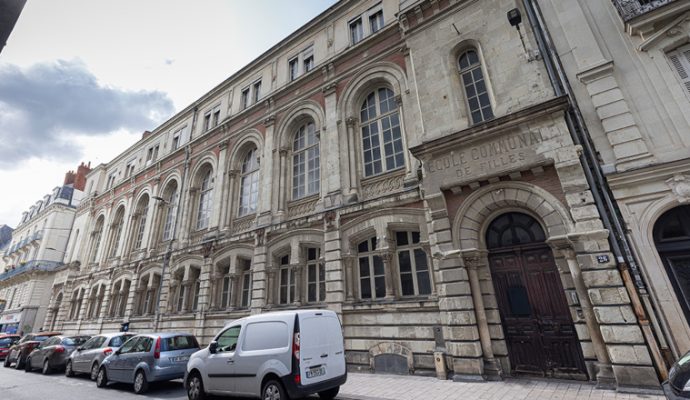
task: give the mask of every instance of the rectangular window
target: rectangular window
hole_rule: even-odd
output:
[[[294,81],[298,77],[299,71],[299,59],[300,58],[296,57],[290,60],[289,61],[289,79],[290,81]]]
[[[203,131],[205,132],[218,126],[220,119],[220,105],[217,105],[205,113],[204,118],[203,127]]]
[[[314,58],[313,54],[305,57],[303,62],[304,68],[304,72],[306,73],[310,71],[314,68]]]
[[[241,105],[241,109],[243,110],[249,107],[250,95],[250,88],[248,87],[241,91],[241,97],[240,101]]]
[[[208,131],[211,127],[211,114],[212,113],[208,112],[204,115],[203,130],[204,132]]]
[[[350,30],[350,34],[351,44],[356,44],[362,40],[364,35],[363,29],[362,18],[360,17],[352,21],[351,21],[349,26]]]
[[[320,302],[325,301],[326,290],[325,287],[325,266],[319,261],[320,249],[316,248],[307,248],[307,294],[308,302]]]
[[[221,298],[221,302],[220,307],[223,308],[229,308],[230,306],[231,290],[231,278],[227,275],[223,277],[223,278]]]
[[[280,260],[280,304],[289,304],[295,301],[295,287],[296,289],[295,276],[294,271],[290,268],[289,261],[289,255],[285,255]]]
[[[192,311],[196,311],[198,310],[200,289],[200,281],[201,280],[197,279],[193,287],[192,300],[193,298]]]
[[[396,232],[396,245],[401,291],[402,296],[428,295],[431,294],[431,287],[429,269],[428,258],[420,243],[420,236],[419,232]]]
[[[260,98],[261,98],[261,86],[262,84],[261,79],[253,84],[253,100],[254,104],[258,103]]]
[[[685,45],[673,51],[672,51],[667,54],[673,68],[676,72],[686,94],[690,95],[690,45]]]
[[[383,28],[384,24],[383,13],[383,11],[379,9],[379,10],[370,15],[369,18],[371,33],[374,33],[378,31]]]
[[[244,308],[250,307],[252,286],[251,271],[251,260],[241,259],[240,258],[239,263],[240,270],[242,270],[241,281],[241,289],[242,289],[240,306]]]
[[[159,150],[159,146],[158,144],[149,148],[147,154],[146,163],[147,167],[149,165],[156,160],[158,155]]]

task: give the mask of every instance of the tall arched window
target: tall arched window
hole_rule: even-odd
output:
[[[361,299],[382,299],[386,294],[386,288],[385,269],[383,261],[380,255],[376,253],[377,243],[376,237],[373,237],[358,244],[358,257],[360,289],[360,295]]]
[[[113,223],[111,227],[111,233],[112,237],[111,242],[110,252],[109,256],[114,258],[117,254],[119,249],[120,241],[124,224],[124,207],[120,207],[116,213]]]
[[[364,175],[368,177],[404,167],[404,153],[398,108],[392,90],[385,88],[381,88],[370,93],[362,105],[360,113],[361,117],[362,144],[364,168]]]
[[[167,203],[167,212],[165,216],[163,234],[163,241],[167,241],[172,239],[174,228],[176,221],[177,213],[177,209],[179,202],[179,193],[177,183],[174,181],[169,184],[166,197]]]
[[[319,139],[315,130],[315,123],[309,122],[300,127],[296,133],[293,142],[293,183],[292,188],[293,190],[292,199],[298,199],[318,193],[320,189],[320,156]]]
[[[204,229],[208,227],[212,208],[213,185],[212,182],[212,170],[208,169],[203,175],[201,183],[198,207],[196,229]]]
[[[136,250],[141,249],[144,244],[143,240],[146,226],[149,203],[149,199],[148,195],[144,195],[139,202],[136,209],[137,223],[135,230],[135,239],[133,248]]]
[[[478,54],[473,47],[464,51],[460,56],[458,60],[460,73],[465,92],[467,102],[473,125],[493,118],[494,117],[485,80],[483,75],[482,68]]]
[[[678,301],[686,316],[686,320],[690,321],[690,205],[682,205],[674,208],[663,214],[655,224],[653,234],[655,244],[675,292]]]
[[[256,212],[258,199],[259,183],[259,169],[258,150],[254,148],[246,154],[246,155],[243,161],[241,170],[240,193],[240,197],[238,214],[241,216],[252,214]]]
[[[104,228],[104,217],[100,216],[97,221],[95,228],[92,234],[93,236],[93,240],[92,244],[91,253],[89,257],[90,262],[95,262],[97,256],[101,241]]]

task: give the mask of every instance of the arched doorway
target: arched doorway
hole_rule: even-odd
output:
[[[545,242],[545,232],[533,217],[522,213],[511,212],[500,215],[491,222],[486,233],[490,269],[508,350],[512,373],[521,373],[581,379],[587,378],[579,341],[574,327],[558,271],[550,248]]]
[[[686,321],[690,321],[690,205],[684,205],[673,208],[662,215],[655,224],[653,234],[655,244],[677,296],[678,300],[682,307],[686,317]]]

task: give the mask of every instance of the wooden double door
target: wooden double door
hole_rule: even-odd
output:
[[[560,275],[556,267],[551,249],[543,243],[535,243],[526,245],[490,250],[489,263],[513,373],[523,373],[574,379],[588,379],[580,346],[562,285]]]

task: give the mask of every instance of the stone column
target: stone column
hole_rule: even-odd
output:
[[[302,282],[303,277],[302,270],[303,270],[302,265],[298,264],[299,265],[293,265],[290,267],[294,275],[295,283],[295,295],[293,299],[293,304],[300,306],[304,303],[304,299],[303,292],[304,290]]]
[[[434,256],[434,262],[430,270],[434,271],[439,301],[439,308],[447,354],[450,358],[449,367],[457,378],[481,379],[484,372],[483,356],[472,295],[467,272],[460,259],[452,242],[451,225],[448,216],[444,197],[440,192],[426,196],[425,203],[430,215],[428,220],[430,245]]]
[[[265,244],[265,231],[260,229],[255,232],[255,244],[254,253],[252,261],[252,285],[250,307],[252,314],[260,313],[266,304],[267,288],[266,282],[267,256],[267,250]]]
[[[238,188],[238,179],[240,172],[239,170],[233,170],[228,171],[228,175],[227,196],[223,198],[227,198],[227,207],[224,208],[225,214],[224,221],[227,226],[231,226],[233,218],[234,218],[237,212],[238,203],[237,199],[239,195],[239,191],[235,189]]]
[[[486,263],[487,257],[486,253],[475,249],[471,250],[463,251],[462,254],[465,267],[467,270],[472,297],[474,304],[475,313],[483,355],[485,377],[490,380],[500,380],[502,375],[502,370],[500,365],[495,358],[492,345],[490,332],[478,272],[478,268],[489,268]]]
[[[355,300],[354,288],[356,285],[354,274],[354,269],[356,260],[357,260],[356,256],[348,254],[342,258],[342,264],[344,265],[346,278],[346,301],[351,302]]]
[[[266,307],[270,309],[275,306],[276,302],[275,295],[276,297],[276,282],[277,270],[275,266],[270,266],[267,270],[268,277],[267,294],[267,303]]]
[[[339,216],[336,211],[329,211],[324,216],[324,246],[321,250],[321,258],[323,258],[325,273],[325,285],[326,289],[325,300],[327,304],[327,308],[335,312],[340,316],[342,322],[342,304],[345,299],[345,277],[343,269],[343,254],[341,234],[339,227],[340,223]]]
[[[257,207],[257,214],[261,219],[261,216],[272,211],[271,202],[274,183],[274,175],[272,175],[273,167],[273,160],[272,156],[274,148],[278,146],[274,143],[275,137],[274,131],[275,127],[275,116],[268,116],[263,122],[265,127],[264,142],[264,148],[260,149],[262,156],[260,160],[260,174],[261,178],[260,183],[259,197]]]
[[[380,254],[380,256],[384,265],[385,281],[385,299],[390,300],[394,300],[396,296],[394,277],[393,268],[394,264],[393,261],[394,253],[389,249],[384,249]]]
[[[328,208],[339,205],[341,201],[340,199],[341,185],[340,148],[340,139],[338,134],[337,117],[338,112],[337,105],[336,84],[329,84],[322,89],[324,96],[325,108],[325,121],[323,121],[318,134],[321,148],[321,159],[322,167],[321,171],[322,183],[321,191],[325,194],[324,198],[325,202],[324,206]]]

